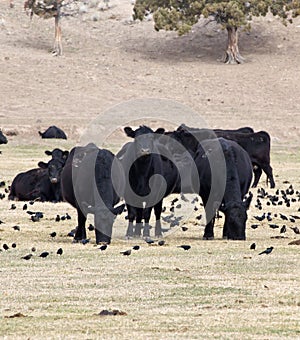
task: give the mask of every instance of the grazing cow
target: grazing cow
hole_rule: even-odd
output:
[[[100,149],[95,145],[91,143],[83,147],[76,147],[72,149],[67,160],[61,175],[61,183],[63,198],[77,210],[78,220],[78,226],[74,238],[77,241],[86,239],[86,230],[85,226],[87,214],[94,214],[96,243],[111,243],[112,227],[116,215],[122,213],[125,205],[114,207],[121,200],[118,194],[123,192],[122,185],[124,184],[123,171],[116,158],[110,151],[104,149]]]
[[[43,132],[38,131],[39,135],[44,139],[67,139],[67,137],[63,130],[55,126],[50,126],[46,131],[42,133]]]
[[[252,187],[256,187],[262,174],[262,169],[266,174],[271,188],[275,188],[275,183],[273,175],[273,170],[270,164],[270,137],[268,133],[264,131],[253,133],[249,133],[231,132],[227,130],[212,130],[191,128],[187,127],[183,128],[180,125],[179,130],[169,134],[179,140],[193,152],[197,149],[200,140],[211,139],[213,133],[217,137],[222,137],[226,139],[234,141],[247,151],[252,162],[254,174],[254,179]]]
[[[137,236],[141,236],[142,220],[143,218],[145,223],[143,233],[143,237],[148,237],[150,230],[149,221],[153,206],[156,218],[155,231],[155,236],[162,236],[160,218],[162,210],[163,197],[165,197],[171,193],[176,191],[176,186],[178,182],[178,170],[170,158],[169,152],[159,140],[165,129],[157,129],[155,132],[150,128],[144,125],[135,130],[130,127],[125,127],[124,130],[128,137],[134,138],[133,142],[128,143],[121,149],[117,155],[121,162],[127,179],[125,191],[125,199],[127,206],[129,223],[126,235],[128,237]],[[135,230],[133,224],[136,219],[136,223]]]
[[[7,141],[6,135],[5,137],[3,133],[0,129],[0,144],[7,144],[8,140]]]
[[[19,200],[33,200],[38,199],[41,201],[57,202],[62,201],[60,182],[60,175],[68,154],[68,151],[63,151],[59,149],[55,149],[52,151],[44,151],[48,155],[52,155],[52,159],[48,163],[40,162],[38,164],[39,168],[30,170],[26,172],[18,174],[14,179],[11,186],[9,197],[12,200],[16,199]]]
[[[202,141],[196,152],[194,160],[197,166],[200,183],[200,190],[199,195],[201,196],[205,209],[207,220],[203,239],[213,239],[214,235],[213,230],[216,210],[220,203],[219,210],[225,214],[225,220],[223,230],[223,237],[235,240],[246,240],[245,232],[247,216],[247,212],[252,198],[252,194],[244,201],[245,196],[248,192],[252,179],[252,165],[249,156],[245,150],[233,141],[220,138],[219,139],[207,140]]]

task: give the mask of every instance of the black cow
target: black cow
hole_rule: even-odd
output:
[[[96,243],[110,243],[111,239],[113,222],[117,214],[120,214],[123,210],[125,205],[114,207],[120,200],[119,193],[123,192],[122,185],[124,184],[123,171],[116,158],[110,151],[104,149],[100,149],[95,145],[91,143],[84,147],[76,147],[72,149],[67,160],[61,175],[61,183],[63,198],[77,210],[78,218],[78,225],[74,239],[77,241],[86,239],[86,230],[85,226],[87,214],[94,214],[95,226]]]
[[[48,170],[44,169],[36,168],[19,174],[14,178],[10,188],[10,192],[8,198],[10,200],[19,200],[24,201],[31,200],[50,201],[54,200],[54,196],[51,189],[51,183],[48,176]]]
[[[12,200],[16,199],[19,200],[34,200],[38,199],[41,201],[57,202],[62,201],[60,182],[60,175],[68,154],[68,151],[63,151],[59,149],[55,149],[52,151],[44,151],[48,155],[52,155],[52,159],[48,163],[40,162],[38,164],[39,168],[30,170],[26,172],[18,174],[14,179],[11,186],[9,197]]]
[[[225,217],[223,232],[223,237],[235,240],[246,240],[245,232],[247,216],[247,212],[252,198],[252,194],[244,201],[245,196],[248,192],[252,179],[252,166],[250,158],[246,151],[235,142],[221,138],[218,139],[202,141],[196,152],[194,160],[198,170],[198,174],[200,182],[200,190],[199,195],[201,196],[205,209],[207,222],[203,239],[213,239],[214,235],[213,229],[214,227],[215,214],[217,209],[224,213]]]
[[[153,206],[156,219],[155,230],[155,236],[162,236],[160,218],[162,210],[163,197],[165,197],[171,193],[176,191],[176,187],[178,180],[178,171],[175,165],[170,159],[170,153],[159,140],[165,130],[161,128],[155,131],[144,125],[135,130],[130,127],[125,127],[124,130],[128,137],[134,138],[134,141],[126,144],[119,152],[117,156],[121,161],[127,181],[124,196],[128,210],[128,217],[129,223],[126,235],[128,237],[137,236],[141,236],[142,220],[145,222],[143,233],[143,237],[148,237],[150,228],[149,222]],[[136,225],[134,229],[133,223],[136,219]],[[159,179],[156,175],[160,175]]]
[[[190,128],[185,126],[180,125],[179,130],[169,134],[180,141],[182,141],[183,145],[188,145],[189,149],[195,152],[201,140],[214,138],[218,137],[222,137],[229,140],[232,140],[239,144],[249,155],[253,165],[254,179],[252,187],[256,187],[262,174],[262,169],[266,174],[271,188],[275,188],[275,183],[273,175],[273,170],[270,164],[270,137],[268,133],[264,131],[253,133],[248,133],[232,132],[228,130],[214,130]]]
[[[69,151],[64,151],[58,148],[56,148],[51,151],[47,150],[46,149],[45,154],[52,157],[52,159],[58,159],[62,160],[62,161],[67,159],[69,154]]]
[[[0,129],[0,144],[7,144],[8,141],[6,137]]]
[[[67,139],[67,137],[64,131],[59,128],[55,126],[51,126],[44,132],[42,132],[38,131],[39,135],[44,139]]]
[[[254,132],[253,128],[249,127],[240,127],[242,128],[234,129],[213,129],[212,131],[216,133],[217,132],[242,133],[254,133]],[[189,127],[187,125],[183,124],[181,124],[177,129],[177,131],[179,131],[183,130],[192,132],[202,130],[202,129]],[[204,130],[209,130],[207,129],[203,129]]]

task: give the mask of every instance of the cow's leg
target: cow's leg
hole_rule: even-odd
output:
[[[152,208],[153,207],[144,209],[143,213],[144,217],[144,222],[143,237],[149,237],[150,235],[150,226],[149,224]]]
[[[208,206],[207,201],[203,199],[203,203],[205,207],[206,219],[206,223],[207,223],[205,227],[203,239],[206,240],[210,240],[214,239],[214,225],[215,221],[216,209],[213,208],[213,206]],[[207,221],[208,219],[208,217],[213,217],[208,221]]]
[[[228,239],[228,227],[226,221],[227,220],[225,220],[223,228],[223,236],[222,234],[223,239]]]
[[[267,183],[269,180],[270,184],[270,188],[275,188],[275,183],[273,175],[273,171],[272,167],[268,164],[266,166],[265,164],[262,168],[265,173],[267,177]]]
[[[206,240],[210,240],[214,239],[214,229],[213,231],[214,227],[215,217],[213,217],[206,225],[205,227],[203,239]]]
[[[76,230],[75,237],[74,235],[74,240],[77,240],[75,241],[86,239],[86,228],[85,230],[86,217],[79,208],[77,208],[78,220],[78,226]]]
[[[63,55],[62,54],[62,38],[61,27],[60,18],[60,14],[58,13],[55,17],[55,38],[53,54],[57,56]]]
[[[134,234],[134,227],[133,223],[135,218],[135,210],[131,206],[127,205],[128,218],[129,222],[128,221],[128,226],[126,234],[126,238],[132,238]]]
[[[156,237],[160,237],[162,236],[161,223],[161,219],[160,221],[161,215],[163,202],[162,200],[154,206],[154,210],[156,219],[155,226],[155,235]]]
[[[141,237],[142,222],[143,214],[143,208],[136,208],[136,224],[134,234],[135,237]]]
[[[253,166],[254,180],[252,186],[254,188],[256,188],[260,179],[262,172],[262,170],[260,166],[256,165]]]
[[[109,244],[110,244],[111,240],[112,230],[113,220],[111,221],[107,218],[104,219],[105,223],[103,223],[103,219],[101,214],[102,213],[96,210],[94,215],[95,229],[96,244],[104,243]]]

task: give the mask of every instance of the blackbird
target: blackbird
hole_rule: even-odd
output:
[[[255,250],[256,249],[256,245],[257,244],[253,243],[250,245],[250,249]]]
[[[16,246],[16,243],[12,243],[11,247],[14,248],[16,248],[17,244]]]
[[[16,225],[11,228],[15,229],[13,230],[20,231],[20,227]]]
[[[134,250],[139,250],[140,248],[140,246],[138,245],[136,245],[131,248]]]
[[[187,231],[188,229],[188,228],[184,226],[180,228],[183,230],[181,231]]]
[[[109,245],[105,244],[99,247],[101,248],[98,248],[102,251],[106,250],[108,246]]]
[[[300,234],[300,231],[298,227],[290,227],[294,232],[296,234]]]
[[[161,246],[162,246],[166,243],[165,242],[164,240],[160,240],[159,242],[158,240],[158,245]]]
[[[23,206],[23,210],[27,210],[27,204],[24,204]]]
[[[271,247],[269,247],[260,253],[259,254],[259,255],[266,254],[270,254],[274,248],[272,245]]]
[[[58,214],[55,219],[56,222],[59,222],[60,220],[60,216]]]
[[[90,231],[92,231],[96,228],[91,224],[89,224],[88,229]]]
[[[120,252],[122,254],[125,256],[129,256],[131,253],[131,249],[128,250]]]
[[[181,246],[177,246],[187,251],[188,250],[192,247],[189,245],[179,245]]]
[[[28,260],[34,255],[30,254],[27,254],[29,255],[24,255],[26,256],[22,257],[22,259],[27,260]]]
[[[53,238],[56,237],[57,233],[55,232],[53,232],[48,235]]]
[[[285,225],[283,225],[280,230],[280,233],[285,233],[286,231],[287,230]]]
[[[56,253],[58,255],[62,255],[63,253],[63,249],[61,248],[59,248]]]
[[[39,255],[39,257],[46,258],[49,254],[49,252],[45,252],[47,251],[43,252]]]
[[[4,250],[8,250],[9,248],[10,247],[6,244],[3,244],[3,248]]]

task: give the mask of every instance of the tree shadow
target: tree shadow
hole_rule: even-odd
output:
[[[141,58],[148,60],[157,60],[164,63],[177,62],[188,62],[198,60],[205,63],[218,63],[221,59],[227,47],[227,31],[221,29],[221,27],[214,22],[205,22],[199,21],[192,29],[189,33],[183,36],[178,36],[177,32],[167,32],[165,31],[155,32],[153,28],[153,23],[140,23],[134,30],[134,34],[126,41],[121,40],[121,47],[128,53],[141,56]],[[253,22],[252,30],[248,33],[242,29],[239,30],[239,48],[242,55],[247,58],[248,55],[257,54],[268,54],[277,51],[277,38],[278,28],[271,30],[264,21]]]

